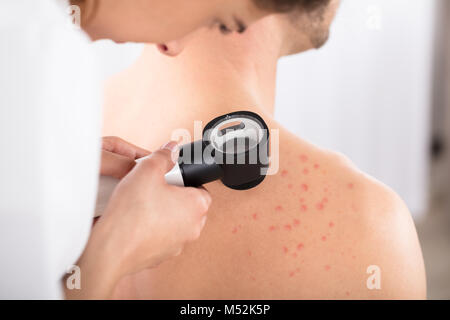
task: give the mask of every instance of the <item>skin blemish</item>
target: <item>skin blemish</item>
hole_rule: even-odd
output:
[[[329,225],[330,228],[332,228],[336,225],[332,222],[330,222]]]
[[[289,251],[289,250],[285,245],[283,248],[283,251],[286,255]]]
[[[303,154],[299,156],[300,161],[304,163],[308,162],[308,157],[305,155]]]
[[[275,211],[279,212],[283,211],[283,207],[279,205],[280,206],[275,207]]]
[[[322,201],[317,204],[317,206],[316,206],[319,211],[322,211],[324,209],[325,205],[328,201],[328,199],[327,198],[323,198]]]
[[[315,165],[314,163],[314,169],[318,170],[320,167],[320,165],[316,163]]]
[[[297,246],[297,250],[299,250],[299,251],[303,249],[304,248],[304,244],[303,243],[299,243]]]
[[[283,177],[286,177],[288,175],[288,171],[287,170],[283,170],[281,173],[282,178]]]
[[[289,277],[291,277],[291,278],[295,276],[295,274],[300,272],[300,268],[296,268],[295,270],[289,272]]]
[[[297,253],[294,252],[292,255],[294,258],[297,258]]]
[[[284,226],[284,229],[288,231],[291,231],[292,230],[292,226],[289,224],[288,224]]]
[[[328,271],[332,268],[328,265],[326,265],[325,268],[326,271]]]
[[[327,237],[326,236],[322,236],[321,240],[324,242],[327,241]]]
[[[304,176],[305,175],[308,175],[309,173],[309,171],[306,167],[303,171]]]
[[[239,226],[234,227],[232,231],[232,234],[236,234],[238,231],[238,230],[242,228],[242,225],[237,225]]]
[[[304,212],[308,211],[308,209],[307,205],[302,205],[301,207],[301,211]]]
[[[304,203],[305,201],[305,199],[304,198],[300,198],[300,203]]]
[[[299,226],[300,225],[300,221],[298,219],[294,219],[293,221],[293,225],[295,226]]]
[[[256,214],[255,212],[252,216],[253,221],[254,220],[257,220],[258,218],[257,212]]]
[[[293,187],[292,183],[291,185],[290,183],[288,186],[288,189],[292,189]]]
[[[347,185],[348,189],[352,190],[353,188],[354,190],[354,184],[352,183],[350,183]]]
[[[277,230],[278,228],[275,226],[273,225],[269,227],[269,231],[271,231],[272,232]]]
[[[350,296],[350,292],[346,291],[345,294],[346,296]]]
[[[247,254],[249,257],[252,256],[252,253],[249,249],[247,253]]]
[[[307,192],[309,190],[309,186],[306,184],[302,184],[302,186],[301,187],[304,192]]]

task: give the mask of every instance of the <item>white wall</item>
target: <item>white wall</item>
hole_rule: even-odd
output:
[[[332,30],[330,41],[323,49],[284,59],[280,62],[277,103],[277,117],[285,125],[297,134],[321,146],[342,152],[348,156],[362,169],[391,187],[400,194],[416,217],[424,213],[427,206],[428,184],[428,159],[429,121],[431,106],[432,53],[435,0],[344,0]]]

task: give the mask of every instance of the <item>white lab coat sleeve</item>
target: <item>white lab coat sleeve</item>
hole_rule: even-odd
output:
[[[67,25],[66,18],[53,0],[31,1],[5,0],[0,6],[0,11],[6,8],[12,11],[7,13],[15,17],[22,17],[20,24],[3,20],[0,24],[0,209],[0,299],[22,298],[27,299],[62,299],[62,278],[67,268],[74,264],[82,252],[88,238],[92,222],[97,186],[100,157],[100,138],[101,116],[100,86],[94,71],[94,57],[85,36]]]

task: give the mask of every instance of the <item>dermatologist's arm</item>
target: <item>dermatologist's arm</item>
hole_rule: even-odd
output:
[[[185,188],[170,186],[165,181],[164,176],[174,165],[173,159],[177,149],[176,143],[172,142],[153,153],[145,160],[134,166],[133,158],[139,158],[150,153],[115,138],[108,138],[103,140],[102,173],[120,178],[124,177],[117,187],[104,213],[94,227],[85,250],[77,264],[81,270],[81,290],[66,290],[66,299],[106,299],[110,297],[116,284],[123,276],[156,266],[163,261],[179,254],[185,243],[198,238],[206,220],[206,212],[212,200],[205,189]]]

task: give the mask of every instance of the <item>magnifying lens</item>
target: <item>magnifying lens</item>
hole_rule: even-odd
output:
[[[189,187],[197,187],[218,180],[228,187],[235,190],[247,190],[258,186],[265,178],[269,164],[269,130],[263,119],[255,113],[247,111],[240,111],[218,117],[208,123],[204,129],[203,139],[181,146],[178,161],[174,167],[164,176],[168,184]],[[120,180],[110,177],[101,176],[100,180],[99,193],[97,201],[96,216],[101,215],[115,187]]]

